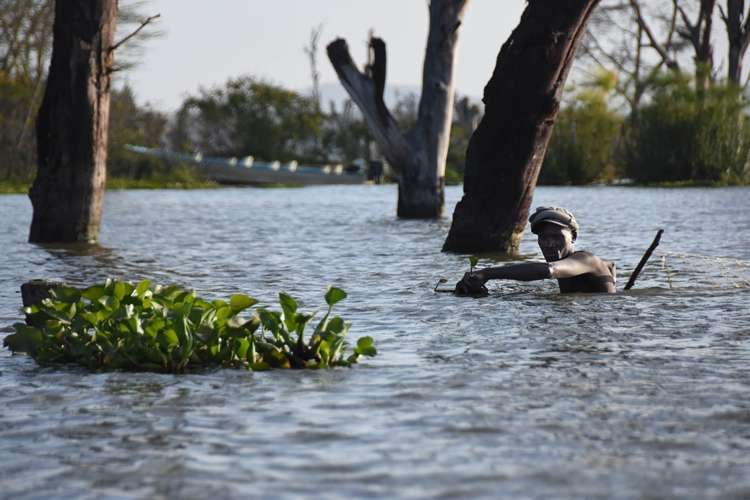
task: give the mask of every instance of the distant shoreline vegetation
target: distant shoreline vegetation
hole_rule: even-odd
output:
[[[188,190],[211,189],[234,188],[239,187],[234,185],[223,185],[210,181],[200,181],[188,182],[176,179],[152,180],[112,179],[107,182],[107,191],[134,190]],[[672,189],[689,188],[708,188],[741,187],[750,185],[746,183],[732,183],[720,181],[671,181],[640,183],[634,182],[623,182],[616,180],[612,182],[593,182],[586,184],[558,184],[548,183],[539,185],[547,187],[617,187],[640,188],[668,188]],[[27,194],[31,183],[0,183],[0,195],[8,195]],[[299,188],[303,186],[282,184],[251,186],[257,188],[269,189],[286,188]],[[456,186],[462,184],[462,178],[446,180],[446,186]]]
[[[179,190],[202,189],[210,189],[222,187],[215,182],[197,176],[193,178],[186,178],[183,176],[166,177],[162,176],[157,178],[144,178],[140,179],[126,178],[111,178],[107,179],[106,190],[149,189],[174,189]],[[31,186],[32,181],[0,181],[0,195],[7,194],[27,194]]]
[[[750,185],[750,125],[747,102],[738,88],[718,81],[698,93],[691,78],[676,72],[657,76],[650,84],[650,97],[628,116],[617,110],[614,91],[617,75],[605,72],[568,90],[553,130],[538,181],[539,185],[565,185],[612,184],[625,177],[637,185],[666,187]],[[129,86],[112,91],[107,189],[200,189],[218,186],[206,178],[197,166],[141,156],[126,150],[125,143],[224,157],[241,157],[250,154],[269,161],[348,162],[370,159],[372,137],[352,102],[324,111],[312,98],[247,75],[186,97],[180,109],[172,117],[137,102]],[[0,130],[8,137],[22,137],[22,141],[0,141],[0,194],[27,192],[33,179],[36,146],[33,130],[26,117],[35,104],[29,83],[0,73],[0,108],[9,111],[0,121]],[[462,183],[465,157],[470,136],[482,118],[481,108],[465,97],[457,98],[445,173],[445,184],[456,185]],[[410,94],[401,97],[393,107],[393,115],[404,129],[416,120],[418,96]]]
[[[750,185],[750,120],[747,102],[740,89],[730,84],[716,82],[707,88],[697,91],[692,79],[684,74],[671,72],[657,77],[653,80],[651,98],[627,116],[622,116],[613,110],[610,96],[617,77],[606,72],[589,82],[568,101],[558,116],[539,177],[539,185],[578,185],[598,182],[608,184],[627,177],[635,186],[672,187],[716,187]]]

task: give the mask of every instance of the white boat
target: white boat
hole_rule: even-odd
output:
[[[342,165],[309,166],[299,164],[295,161],[285,163],[277,162],[263,162],[257,161],[251,156],[240,158],[207,157],[199,153],[194,155],[180,153],[158,148],[151,148],[134,145],[126,145],[126,149],[134,153],[176,161],[191,163],[200,167],[209,179],[222,184],[246,184],[251,185],[274,184],[306,185],[361,184],[369,182],[364,168],[354,165],[346,168]]]

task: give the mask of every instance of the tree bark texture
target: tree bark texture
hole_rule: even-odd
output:
[[[435,218],[441,216],[444,202],[444,175],[452,120],[454,93],[453,73],[457,50],[458,32],[468,0],[432,0],[429,6],[430,24],[424,61],[422,89],[416,126],[406,133],[402,132],[383,100],[386,70],[386,50],[384,41],[377,38],[371,38],[370,47],[374,57],[363,73],[358,70],[351,57],[345,40],[337,39],[327,46],[328,56],[342,84],[361,111],[383,155],[399,177],[398,216],[406,218]]]
[[[29,194],[34,209],[29,241],[41,243],[64,242],[94,242],[98,236],[106,177],[106,160],[108,135],[111,69],[113,60],[113,40],[116,24],[117,0],[57,0],[55,10],[53,52],[45,94],[37,118],[37,175]]]
[[[726,27],[728,43],[728,80],[732,83],[738,86],[742,85],[743,60],[750,43],[750,12],[745,12],[745,0],[727,0],[727,11],[720,10],[721,15]]]
[[[500,251],[507,253],[517,252],[524,229],[539,171],[559,108],[564,85],[579,41],[585,31],[586,23],[599,0],[529,0],[520,23],[500,50],[494,72],[484,91],[485,115],[470,139],[467,151],[463,197],[455,209],[451,228],[444,246],[445,251],[464,252]]]

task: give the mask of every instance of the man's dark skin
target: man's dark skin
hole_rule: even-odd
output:
[[[465,274],[463,278],[456,286],[456,293],[464,295],[481,294],[485,282],[494,279],[508,279],[520,281],[533,281],[553,278],[558,280],[561,293],[615,293],[616,268],[614,263],[595,256],[588,252],[575,250],[573,231],[569,228],[547,222],[539,222],[534,229],[538,236],[538,243],[546,261],[513,264],[497,267],[491,267]]]

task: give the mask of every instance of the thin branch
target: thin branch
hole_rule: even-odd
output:
[[[692,24],[687,14],[682,7],[678,6],[677,0],[673,0],[673,1],[679,12],[685,27],[686,28],[677,30],[678,34],[684,38],[690,41],[697,53],[700,46],[700,26],[702,22],[702,10],[695,24]]]
[[[582,46],[582,50],[591,57],[598,64],[604,68],[604,65],[600,63],[600,62],[594,54],[596,51],[608,60],[618,69],[622,72],[629,72],[629,70],[613,55],[608,51],[603,48],[596,37],[592,35],[588,41],[595,46],[591,47],[584,45]]]
[[[669,48],[672,46],[672,40],[675,32],[677,28],[677,21],[678,5],[675,0],[673,3],[674,6],[669,30],[666,42],[666,47]]]
[[[721,19],[722,19],[729,29],[729,21],[726,14],[721,5],[720,3],[718,6],[718,7]]]
[[[139,27],[120,41],[115,44],[109,48],[109,52],[113,52],[129,40],[135,36],[152,21],[160,17],[160,13],[147,18],[141,23]]]
[[[650,46],[657,51],[660,56],[665,62],[670,69],[679,70],[679,65],[674,59],[670,58],[668,53],[658,41],[643,17],[637,0],[630,0],[630,4],[636,17],[638,23],[646,34],[650,42]]]

